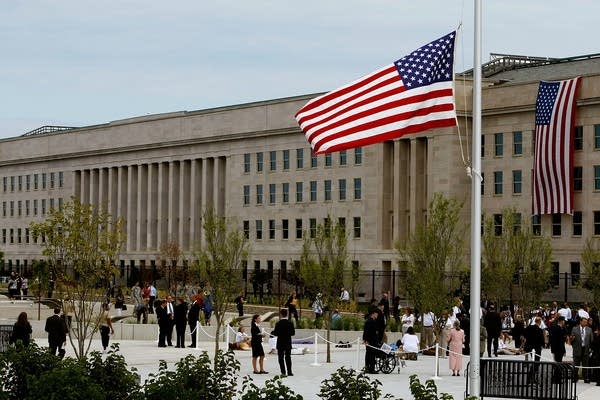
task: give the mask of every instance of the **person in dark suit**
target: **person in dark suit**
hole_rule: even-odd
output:
[[[565,319],[563,316],[559,316],[554,324],[553,323],[550,329],[550,346],[553,357],[555,362],[561,362],[566,352],[565,344],[567,337],[567,333],[565,327]]]
[[[167,300],[162,300],[157,308],[155,305],[156,316],[158,320],[159,330],[159,336],[158,347],[166,347],[165,341],[170,324],[170,321],[166,310],[167,304]]]
[[[573,364],[575,367],[582,366],[584,367],[583,372],[583,376],[584,382],[588,383],[590,382],[589,371],[586,367],[588,367],[589,357],[589,353],[593,337],[592,329],[588,325],[588,320],[585,318],[581,318],[578,325],[577,323],[571,330],[571,340],[573,359]],[[575,376],[575,380],[577,380],[579,375],[579,369],[578,367]]]
[[[488,357],[492,356],[491,350],[493,345],[494,354],[497,358],[498,346],[498,339],[502,331],[502,321],[500,316],[497,312],[494,305],[490,304],[488,312],[484,316],[484,325],[487,331],[487,347]]]
[[[591,379],[596,382],[596,386],[600,386],[600,326],[595,326],[591,347],[590,366],[595,367],[591,373]]]
[[[48,334],[49,352],[54,355],[57,355],[57,352],[66,342],[67,327],[64,319],[60,317],[61,308],[54,308],[54,314],[46,319],[45,330]]]
[[[166,340],[168,346],[172,346],[172,337],[173,329],[175,325],[175,318],[173,301],[173,297],[169,294],[166,298],[167,303],[166,304],[166,313],[167,317],[166,330]]]
[[[365,321],[363,333],[363,341],[366,346],[365,359],[365,369],[367,373],[375,374],[375,365],[376,353],[380,344],[379,341],[378,326],[377,322],[378,312],[375,308],[371,310]]]
[[[185,303],[182,297],[178,297],[174,309],[174,319],[176,331],[176,348],[184,348],[186,324],[187,320],[187,315],[188,307],[186,301]]]
[[[276,347],[277,349],[279,366],[280,366],[281,375],[286,376],[286,368],[287,370],[287,376],[293,376],[292,369],[291,355],[292,343],[292,338],[295,334],[294,324],[288,319],[288,309],[280,309],[280,319],[276,324],[271,334],[277,337],[277,343]]]
[[[535,357],[534,359],[536,362],[528,374],[528,382],[537,383],[537,373],[539,368],[539,364],[542,348],[545,344],[544,333],[541,327],[541,317],[537,316],[534,320],[534,324],[529,325],[526,327],[524,335],[525,339],[524,348],[526,353],[535,352]]]
[[[190,307],[187,318],[191,336],[191,345],[187,347],[192,347],[192,348],[196,347],[196,342],[197,334],[196,330],[199,319],[201,309],[199,301],[196,295],[192,304]]]

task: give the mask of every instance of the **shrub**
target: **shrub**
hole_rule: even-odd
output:
[[[374,400],[382,398],[380,388],[381,382],[376,379],[372,380],[363,372],[358,373],[354,370],[341,367],[327,379],[321,382],[321,388],[319,393],[319,397],[326,400],[336,400],[340,399],[349,400],[363,400],[367,399]],[[382,397],[385,399],[394,399],[393,395],[387,394]]]
[[[134,367],[130,372],[124,358],[119,352],[119,344],[115,343],[111,347],[104,361],[100,352],[94,351],[88,357],[86,364],[87,372],[92,380],[103,388],[105,393],[106,399],[142,399],[143,397],[139,383],[139,378]]]
[[[288,387],[282,384],[281,376],[276,376],[272,379],[265,381],[265,387],[261,388],[254,384],[252,379],[248,376],[245,376],[243,380],[241,400],[302,400],[303,396],[297,394]]]
[[[438,398],[437,387],[432,379],[426,380],[425,385],[421,384],[416,374],[414,374],[409,377],[410,381],[410,389],[412,394],[416,400],[453,400],[453,396],[447,393],[441,393]]]

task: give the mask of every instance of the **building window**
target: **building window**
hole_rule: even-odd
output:
[[[297,219],[296,218],[295,223],[296,239],[302,239],[303,234],[302,229],[303,231],[302,223],[302,219]]]
[[[310,181],[309,186],[310,184],[310,201],[313,202],[317,201],[317,181]]]
[[[35,199],[33,201],[33,215],[36,216],[38,215],[38,201],[39,200]]]
[[[290,166],[290,151],[288,150],[283,150],[283,169],[285,170],[289,170]]]
[[[245,205],[249,205],[250,203],[250,186],[248,185],[244,185],[243,188],[243,204]]]
[[[256,164],[257,172],[262,172],[263,170],[263,163],[264,161],[263,152],[257,152],[256,155]]]
[[[324,200],[327,201],[331,201],[331,191],[332,187],[331,180],[325,180],[324,183]]]
[[[583,187],[583,167],[579,166],[575,166],[573,172],[573,183],[574,191],[582,191]]]
[[[552,219],[551,223],[552,229],[552,236],[560,236],[561,234],[561,214],[555,213],[556,214],[552,214]]]
[[[18,201],[17,202],[17,214],[19,217],[22,216],[22,201],[20,200]]]
[[[582,224],[583,226],[582,212],[580,211],[575,211],[573,214],[572,218],[572,222],[573,236],[581,236],[582,234]]]
[[[41,175],[42,185],[42,190],[45,190],[47,186],[47,175],[46,173],[42,173]]]
[[[341,201],[345,201],[346,199],[346,179],[340,179],[338,180],[339,200]]]
[[[497,195],[502,195],[503,193],[503,172],[501,171],[495,171],[494,174],[494,194]]]
[[[571,262],[570,265],[571,281],[571,285],[574,286],[578,286],[580,279],[580,275],[581,271],[580,264],[579,262]]]
[[[30,191],[31,187],[31,175],[26,175],[25,184],[26,182],[26,191]]]
[[[58,199],[58,206],[59,210],[62,210],[63,206],[63,198],[61,197],[59,198]]]
[[[277,162],[277,152],[275,151],[270,151],[269,154],[269,159],[270,171],[274,171],[276,170]]]
[[[594,229],[594,235],[600,235],[600,211],[593,211]]]
[[[30,215],[30,200],[26,200],[25,203],[25,215],[28,216]]]
[[[310,218],[309,221],[309,230],[310,238],[315,238],[316,236],[317,225],[317,221],[316,218]]]
[[[485,139],[486,135],[482,134],[481,135],[481,158],[484,158],[485,154]]]
[[[301,182],[296,182],[296,202],[302,202],[303,200],[303,183]]]
[[[4,217],[6,217],[7,213],[7,202],[5,201],[3,201],[2,206],[3,204],[2,211],[3,214],[1,215]]]
[[[17,243],[20,244],[22,243],[22,230],[23,229],[19,228],[17,230]]]
[[[10,231],[10,244],[14,244],[14,229],[11,228]]]
[[[362,164],[362,147],[359,147],[354,149],[354,161],[355,165],[359,165]]]
[[[41,214],[42,216],[46,215],[46,199],[41,199]]]
[[[361,217],[354,217],[353,220],[353,237],[356,238],[360,238],[361,236]]]
[[[34,190],[38,190],[39,183],[38,178],[38,174],[34,174]]]
[[[513,224],[513,231],[516,233],[520,231],[521,231],[522,223],[522,217],[521,213],[515,213],[515,216]]]
[[[303,159],[304,161],[304,149],[300,148],[298,149],[296,149],[296,156],[297,166],[296,164],[297,169],[302,169],[304,164]]]
[[[55,185],[55,174],[56,173],[52,172],[50,174],[50,189],[54,189]]]
[[[522,155],[523,153],[523,149],[522,145],[523,143],[523,139],[522,132],[520,131],[516,131],[514,132],[513,133],[513,155]]]
[[[20,174],[18,177],[18,191],[22,191],[23,189],[23,178]]]
[[[495,156],[499,157],[503,155],[503,133],[497,133],[495,134],[494,135],[494,152]]]
[[[594,149],[600,149],[600,125],[594,125]]]
[[[485,175],[482,171],[481,173],[481,179],[480,186],[481,196],[483,196],[485,192],[485,182],[484,175]]]
[[[325,167],[331,167],[332,165],[332,155],[331,153],[327,153],[326,155],[325,153]]]
[[[270,184],[269,185],[269,203],[271,204],[275,204],[276,200],[276,184],[272,183]]]
[[[269,220],[268,225],[269,223],[269,238],[270,240],[274,240],[275,238],[275,220]]]
[[[339,164],[342,165],[347,165],[347,151],[345,150],[341,150],[339,153]]]
[[[30,243],[30,237],[29,228],[25,228],[25,243],[28,244]]]
[[[502,214],[494,214],[493,216],[494,230],[494,234],[497,236],[501,236],[502,234],[502,225],[503,223],[502,218]]]
[[[8,186],[8,179],[7,177],[3,177],[3,192],[7,192]]]
[[[287,260],[280,260],[280,270],[281,278],[283,279],[287,279]]]
[[[54,198],[50,198],[49,201],[49,209],[52,210],[54,209]]]
[[[289,223],[288,219],[283,219],[282,222],[282,238],[284,239],[288,239],[289,235]]]
[[[2,243],[5,244],[6,244],[7,240],[7,232],[6,228],[3,228],[2,231]]]
[[[362,198],[362,182],[361,178],[354,178],[354,200],[361,200]]]
[[[257,186],[256,184],[256,204],[262,204],[263,202],[263,186],[262,184],[258,184]]]
[[[64,174],[62,171],[58,173],[59,183],[59,188],[63,188],[64,184]]]
[[[594,168],[594,190],[600,190],[600,165],[595,165]]]
[[[251,156],[249,153],[245,153],[243,157],[244,157],[243,169],[244,173],[250,173],[251,167]]]
[[[245,239],[249,239],[250,235],[250,221],[248,220],[244,220],[243,223],[243,232]]]
[[[282,183],[282,202],[284,203],[288,203],[289,201],[289,183],[285,182],[286,183]]]
[[[262,220],[255,220],[255,224],[256,232],[255,230],[257,240],[261,240],[263,237],[263,231],[262,224]]]
[[[512,171],[513,179],[513,194],[518,194],[522,193],[522,171],[520,170],[514,170]]]
[[[318,165],[318,159],[316,154],[311,150],[311,168],[316,168]]]
[[[551,284],[554,288],[559,286],[560,275],[560,267],[559,262],[552,262],[551,265],[552,274],[551,277]]]
[[[11,192],[14,192],[15,190],[15,178],[16,177],[12,176],[10,178],[11,186],[10,184],[11,188]]]
[[[574,129],[574,150],[583,150],[583,127],[581,126],[575,126]]]
[[[338,225],[340,229],[344,234],[345,236],[346,228],[346,218],[344,217],[339,217],[338,220]]]
[[[14,217],[14,201],[10,201],[10,217]]]

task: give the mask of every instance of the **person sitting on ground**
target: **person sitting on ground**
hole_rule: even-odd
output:
[[[419,353],[419,339],[415,333],[412,326],[407,329],[406,334],[402,338],[402,342],[403,346],[402,348],[405,353]]]
[[[522,352],[520,348],[512,348],[507,346],[502,338],[499,338],[498,343],[498,354],[501,355],[518,355],[522,354]]]
[[[235,350],[250,350],[251,348],[251,337],[245,332],[245,328],[244,326],[240,326],[237,333],[236,334],[235,341],[232,347]]]

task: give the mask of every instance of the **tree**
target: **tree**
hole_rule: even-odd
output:
[[[345,225],[336,223],[332,226],[329,217],[325,223],[317,225],[313,239],[305,231],[303,237],[303,244],[300,262],[300,276],[305,288],[313,295],[321,293],[321,299],[324,305],[324,320],[327,331],[327,363],[331,362],[330,345],[331,319],[331,312],[337,305],[340,284],[343,285],[343,277],[348,268],[347,238]]]
[[[178,243],[173,241],[169,241],[161,245],[159,255],[161,261],[160,263],[162,272],[167,280],[167,288],[168,292],[173,292],[177,297],[177,288],[179,283],[177,269],[179,261],[182,258],[183,252]],[[174,281],[173,286],[172,283],[172,278]],[[172,286],[176,287],[174,291]]]
[[[204,246],[195,253],[195,269],[201,281],[206,281],[213,300],[213,311],[216,319],[215,354],[219,351],[220,331],[223,326],[226,312],[232,305],[233,300],[243,287],[241,263],[248,257],[249,245],[242,231],[236,227],[225,217],[219,215],[212,209],[207,209],[203,217],[203,226],[205,242]]]
[[[83,360],[88,353],[94,333],[98,330],[101,314],[97,288],[103,286],[117,271],[115,262],[125,241],[124,220],[120,218],[114,219],[106,211],[93,205],[83,204],[74,198],[59,209],[52,209],[44,222],[31,224],[32,236],[42,238],[43,254],[47,259],[59,293],[64,300],[62,304],[65,313],[70,309],[74,314],[74,321],[69,326],[69,338],[77,358]]]
[[[551,264],[552,256],[552,248],[550,238],[542,236],[536,236],[528,228],[526,234],[522,237],[518,247],[514,251],[522,257],[518,261],[520,266],[519,279],[519,286],[521,293],[521,300],[524,305],[534,306],[538,304],[541,300],[542,295],[552,286],[551,282],[552,272]]]
[[[454,199],[448,199],[439,193],[435,193],[429,207],[429,216],[427,222],[417,226],[414,233],[410,235],[405,244],[397,242],[396,247],[401,259],[406,262],[407,270],[407,293],[416,308],[421,310],[429,309],[439,317],[442,312],[451,302],[454,291],[460,284],[461,272],[466,269],[464,265],[467,226],[461,222],[461,211],[463,204]]]
[[[591,291],[595,305],[600,301],[600,239],[595,237],[589,237],[586,241],[584,249],[582,253],[582,258],[585,276],[582,282],[580,281],[583,287]]]

